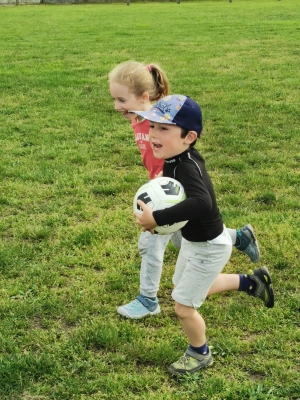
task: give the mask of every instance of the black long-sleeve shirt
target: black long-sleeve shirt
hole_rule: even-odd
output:
[[[218,208],[212,183],[209,175],[206,169],[204,160],[198,151],[192,147],[186,151],[170,159],[166,159],[163,168],[163,176],[171,177],[179,181],[184,187],[187,198],[180,203],[164,210],[158,210],[153,212],[153,216],[158,226],[161,226],[187,220],[189,221],[181,230],[182,236],[187,240],[195,242],[200,242],[214,239],[222,233],[223,229],[223,222]]]

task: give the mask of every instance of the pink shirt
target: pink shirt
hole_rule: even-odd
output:
[[[143,163],[147,170],[149,174],[149,178],[151,179],[155,178],[156,175],[163,170],[164,160],[158,159],[154,157],[149,141],[149,120],[144,120],[140,122],[135,119],[132,122],[132,126],[136,143],[140,151],[142,158]]]

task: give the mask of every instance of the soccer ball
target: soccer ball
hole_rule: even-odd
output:
[[[149,181],[138,189],[133,201],[133,211],[142,213],[142,208],[137,204],[137,200],[141,200],[155,211],[170,207],[180,202],[186,198],[186,195],[183,187],[180,182],[172,178],[164,177],[159,177]],[[173,233],[182,228],[189,221],[182,221],[170,225],[158,226],[154,229],[158,234],[165,235]]]

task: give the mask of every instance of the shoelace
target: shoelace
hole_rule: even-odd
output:
[[[178,363],[182,365],[183,366],[187,365],[190,359],[190,357],[188,356],[182,356],[178,361]]]

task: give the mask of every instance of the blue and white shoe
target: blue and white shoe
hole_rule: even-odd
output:
[[[129,303],[123,306],[121,306],[116,310],[119,314],[127,318],[134,319],[138,319],[146,317],[146,316],[159,314],[161,312],[160,307],[158,303],[158,299],[154,300],[154,301],[140,294],[139,294],[136,299]]]
[[[238,238],[240,242],[238,246],[235,246],[237,249],[247,254],[252,262],[258,262],[260,258],[260,252],[257,240],[256,239],[253,228],[250,223],[242,228],[238,230],[237,231],[237,238]]]

